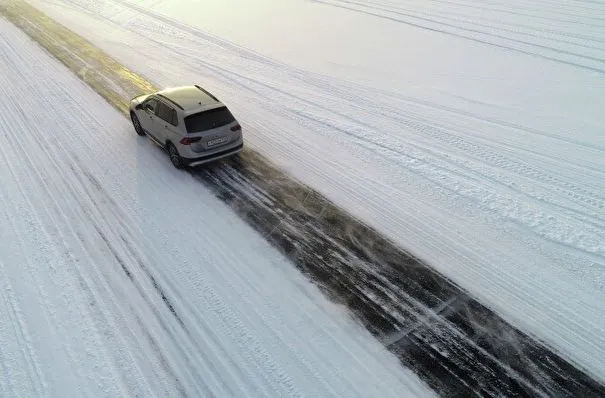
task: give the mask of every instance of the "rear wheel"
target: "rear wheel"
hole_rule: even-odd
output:
[[[179,154],[177,149],[172,143],[168,143],[167,148],[170,159],[174,167],[178,169],[182,169],[184,167],[184,163],[182,158]]]
[[[145,134],[144,130],[143,130],[139,120],[135,113],[131,113],[131,118],[134,128],[136,132],[139,136],[144,136]]]

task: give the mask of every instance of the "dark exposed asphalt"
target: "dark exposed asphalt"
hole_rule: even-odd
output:
[[[605,388],[538,341],[509,324],[466,292],[428,266],[385,239],[377,232],[353,218],[312,190],[285,178],[256,154],[248,152],[238,159],[217,163],[197,169],[193,174],[276,247],[288,256],[294,264],[334,300],[347,306],[370,331],[398,356],[403,364],[418,373],[429,385],[443,396],[454,397],[485,396],[605,397]]]

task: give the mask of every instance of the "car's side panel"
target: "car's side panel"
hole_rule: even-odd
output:
[[[138,115],[141,125],[146,132],[152,137],[157,139],[157,132],[155,111],[157,107],[158,101],[156,98],[152,97],[142,103],[142,108]]]
[[[160,101],[156,110],[156,128],[158,132],[158,139],[164,144],[169,141],[170,141],[176,144],[180,140],[177,127],[178,123],[177,113],[172,105],[160,100]]]
[[[182,137],[182,134],[179,132],[178,128],[169,123],[168,123],[161,121],[165,124],[163,125],[164,129],[164,141],[167,142],[169,141],[173,143],[178,146],[178,144]]]

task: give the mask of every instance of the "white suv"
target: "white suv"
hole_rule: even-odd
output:
[[[243,149],[243,140],[241,126],[231,113],[228,108],[213,95],[199,86],[195,85],[167,89],[151,94],[139,96],[131,100],[130,107],[130,114],[136,133],[141,136],[146,135],[160,146],[168,151],[171,161],[175,167],[196,166],[207,162],[237,154]]]

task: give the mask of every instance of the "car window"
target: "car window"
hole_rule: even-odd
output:
[[[158,99],[153,98],[146,100],[143,104],[143,109],[147,110],[148,109],[152,112],[156,113],[155,112],[157,105],[158,101],[156,100]]]
[[[220,107],[214,109],[190,115],[185,118],[185,124],[188,133],[192,133],[204,131],[220,127],[226,125],[235,121],[235,119],[229,110],[225,107]]]
[[[176,111],[172,108],[164,103],[160,101],[159,100],[158,105],[156,111],[156,115],[163,120],[171,124],[176,125]]]

